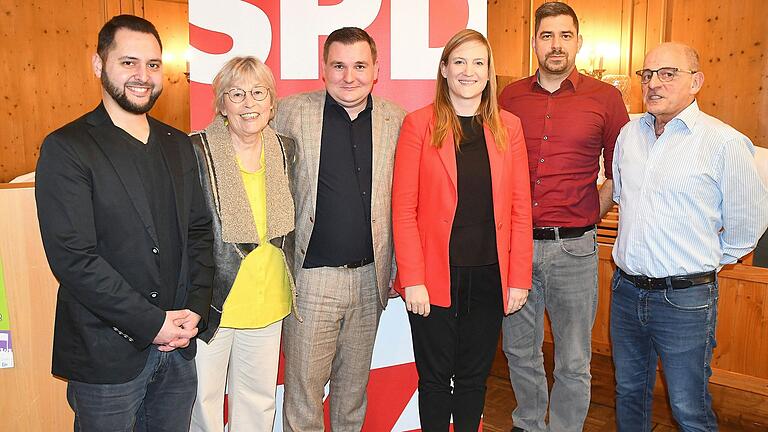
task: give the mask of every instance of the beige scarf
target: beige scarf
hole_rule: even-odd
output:
[[[213,169],[211,183],[222,227],[222,239],[228,243],[260,243],[253,216],[236,158],[236,154],[223,116],[218,114],[205,131],[210,153],[208,157]],[[294,230],[294,204],[290,192],[288,175],[284,160],[284,154],[277,136],[270,127],[266,126],[263,132],[264,141],[263,146],[265,166],[267,219],[267,240],[285,235]]]

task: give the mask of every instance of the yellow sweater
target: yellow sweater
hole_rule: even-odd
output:
[[[247,172],[238,158],[238,163],[247,195],[261,242],[259,246],[247,255],[243,260],[233,285],[223,307],[221,327],[242,329],[263,328],[286,317],[290,313],[291,301],[290,284],[281,250],[267,241],[266,186],[264,162],[264,155],[262,151],[261,160],[261,169],[255,172]]]

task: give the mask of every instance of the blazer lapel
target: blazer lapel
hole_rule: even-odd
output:
[[[114,169],[121,181],[132,203],[149,234],[155,243],[158,244],[158,238],[156,233],[152,216],[139,174],[134,164],[124,162],[132,159],[128,149],[129,144],[109,119],[107,115],[105,120],[88,131],[110,161]]]
[[[155,125],[155,130],[158,132],[159,136],[154,137],[160,145],[161,152],[164,158],[171,179],[175,200],[177,219],[180,232],[180,238],[184,243],[187,237],[183,228],[187,226],[187,213],[184,209],[185,188],[180,154],[179,149],[172,137],[170,133]]]
[[[385,120],[385,115],[379,103],[378,105],[375,100],[371,114],[372,126],[372,168],[372,176],[371,181],[372,191],[376,192],[378,190],[377,185],[380,183],[378,178],[381,174],[384,167],[380,165],[386,162],[386,153],[383,149],[382,144],[382,140],[388,140],[389,136],[386,129]],[[371,214],[376,214],[374,211],[379,200],[378,193],[372,193],[371,200]],[[386,199],[386,197],[381,198]]]
[[[450,179],[456,193],[457,193],[457,178],[456,151],[452,131],[449,130],[446,136],[443,140],[441,146],[438,150],[439,157]],[[433,131],[434,133],[434,124],[432,124]]]
[[[505,153],[500,152],[496,144],[492,133],[488,126],[484,124],[484,135],[488,153],[492,184],[492,193],[495,203],[501,204],[501,194],[504,188],[503,176],[504,176],[503,167],[504,169],[503,158],[505,157]]]
[[[302,135],[307,138],[303,142],[305,146],[303,150],[307,161],[308,175],[308,179],[310,180],[312,209],[313,215],[316,208],[317,190],[317,184],[319,177],[320,156],[321,148],[323,114],[325,98],[325,92],[320,92],[312,94],[318,98],[302,107]]]

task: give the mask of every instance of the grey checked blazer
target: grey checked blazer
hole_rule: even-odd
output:
[[[324,105],[326,96],[326,90],[294,95],[279,100],[272,127],[278,133],[294,140],[296,144],[296,161],[291,172],[296,214],[294,271],[298,271],[303,265],[312,230],[315,215]],[[401,124],[406,112],[401,107],[387,100],[374,96],[372,113],[373,153],[371,212],[371,223],[377,286],[382,306],[386,306],[390,281],[394,272],[393,247],[391,224],[391,187],[395,149]]]

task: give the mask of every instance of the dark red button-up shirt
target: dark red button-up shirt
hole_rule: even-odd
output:
[[[499,106],[521,118],[527,148],[531,183],[534,227],[558,226],[569,227],[583,227],[599,222],[599,198],[596,183],[599,170],[599,161],[602,150],[604,157],[605,174],[608,179],[612,178],[611,166],[615,143],[620,130],[629,119],[619,90],[608,84],[580,74],[575,69],[552,94],[540,86],[537,79],[537,74],[510,84],[504,89],[499,97]]]

